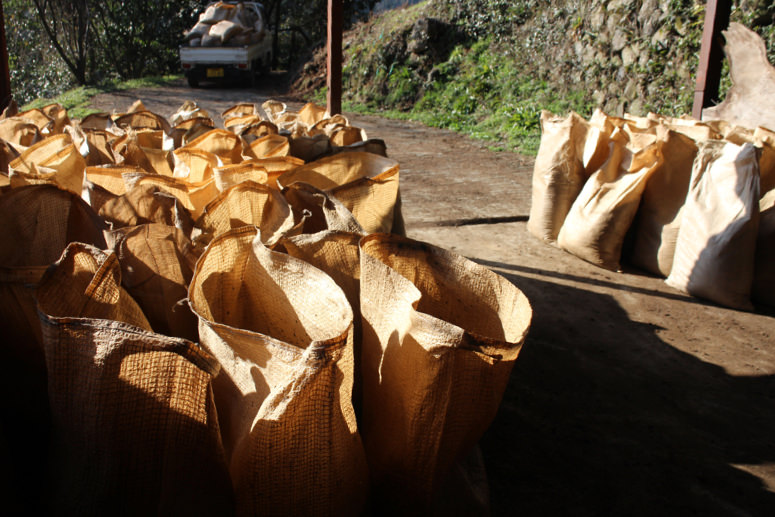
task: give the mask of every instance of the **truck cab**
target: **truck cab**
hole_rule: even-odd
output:
[[[190,87],[198,87],[201,80],[218,82],[237,81],[254,85],[261,74],[268,72],[271,67],[273,47],[272,34],[267,25],[262,4],[255,2],[222,1],[210,3],[200,15],[198,23],[186,34],[184,43],[179,47],[181,66]]]

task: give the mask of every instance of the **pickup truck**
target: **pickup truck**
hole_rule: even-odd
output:
[[[271,33],[266,26],[262,4],[255,2],[217,2],[209,5],[199,22],[190,32],[187,43],[179,47],[181,66],[190,87],[198,87],[200,82],[205,80],[217,82],[235,80],[255,85],[257,77],[270,70],[273,49]],[[232,6],[247,10],[247,14],[253,22],[253,26],[261,28],[260,39],[246,42],[237,38],[212,45],[213,37],[207,47],[200,44],[207,36],[196,38],[190,37],[199,26],[207,28],[205,24],[214,25],[212,20],[201,21],[203,17],[213,12],[211,7],[227,7]]]

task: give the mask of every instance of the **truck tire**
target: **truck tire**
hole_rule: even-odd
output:
[[[198,78],[192,75],[187,75],[186,77],[188,84],[191,88],[198,88],[199,84]]]

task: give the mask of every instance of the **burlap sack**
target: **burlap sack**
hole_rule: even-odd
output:
[[[290,143],[288,137],[277,134],[269,134],[253,141],[250,145],[248,153],[250,157],[262,159],[263,158],[288,156],[290,152]]]
[[[89,114],[80,121],[80,127],[86,129],[90,129],[105,130],[113,132],[122,133],[123,131],[114,124],[111,114],[103,112]]]
[[[20,112],[15,115],[18,118],[27,120],[36,126],[44,137],[55,135],[54,129],[55,121],[41,109],[32,109]]]
[[[10,144],[20,152],[43,139],[39,129],[32,121],[17,116],[3,119],[0,119],[0,139]]]
[[[177,149],[195,140],[215,128],[215,123],[209,118],[201,117],[197,117],[180,122],[170,130],[170,137],[173,143],[172,145],[173,149]]]
[[[221,114],[222,119],[226,121],[234,117],[238,117],[248,115],[259,115],[258,111],[254,103],[239,103],[224,110]]]
[[[302,135],[296,136],[292,136],[289,141],[290,145],[289,152],[291,156],[298,158],[306,162],[310,162],[316,160],[325,155],[329,154],[331,147],[331,142],[328,136],[324,134],[319,134],[310,137]]]
[[[187,290],[198,256],[190,240],[180,229],[166,225],[153,223],[116,230],[110,233],[113,243],[112,247],[118,258],[121,268],[122,285],[139,305],[154,331],[161,334],[198,341],[197,318],[183,301],[187,298]]]
[[[279,177],[278,182],[283,189],[296,182],[307,183],[336,197],[352,214],[367,233],[393,231],[394,221],[399,218],[400,208],[397,204],[399,181],[399,166],[397,161],[369,153],[340,153],[297,168]]]
[[[53,103],[40,108],[41,113],[42,112],[53,121],[53,125],[51,129],[51,134],[61,134],[66,126],[68,126],[71,122],[68,116],[66,108],[60,104],[56,103]]]
[[[584,172],[582,159],[588,124],[579,115],[572,113],[565,118],[555,116],[544,110],[541,114],[541,123],[542,131],[541,142],[533,171],[531,208],[527,228],[529,232],[540,239],[550,243],[555,241],[570,208],[582,188],[587,176]]]
[[[128,191],[137,186],[144,185],[152,185],[176,197],[191,214],[195,220],[199,217],[207,204],[217,196],[219,192],[212,177],[204,181],[196,183],[190,183],[184,180],[160,175],[140,174],[123,174]]]
[[[495,416],[512,368],[527,334],[532,315],[530,304],[522,292],[506,280],[487,269],[449,251],[395,235],[374,234],[360,240],[361,273],[360,294],[363,329],[363,416],[361,428],[375,494],[374,508],[384,515],[429,514],[436,504],[435,500],[454,464],[469,453]]]
[[[238,135],[242,133],[242,130],[249,126],[263,122],[260,116],[255,114],[245,115],[233,116],[224,120],[224,128]]]
[[[160,175],[171,177],[173,173],[174,165],[174,158],[170,152],[161,148],[156,142],[151,141],[152,137],[146,133],[141,133],[130,130],[126,135],[114,141],[112,145],[114,152],[122,157],[121,164],[123,165],[140,167],[144,171],[151,174]]]
[[[630,149],[627,134],[618,127],[611,135],[611,151],[607,160],[599,170],[591,175],[571,207],[559,233],[557,243],[559,247],[597,266],[616,271],[619,267],[624,238],[635,216],[646,182],[664,160],[660,140],[636,153]]]
[[[242,144],[239,136],[224,129],[212,129],[193,140],[185,144],[184,148],[192,148],[204,150],[217,155],[224,164],[234,163],[238,163],[242,161]]]
[[[173,114],[169,119],[170,125],[174,127],[181,123],[181,122],[196,118],[210,118],[209,112],[201,107],[194,101],[190,100],[186,100]]]
[[[214,393],[237,500],[238,515],[360,515],[369,485],[363,451],[351,402],[353,371],[352,311],[341,289],[327,275],[305,262],[264,248],[255,228],[245,227],[227,233],[214,240],[199,261],[189,291],[190,303],[200,319],[201,344],[217,358],[223,367],[214,381]]]
[[[161,115],[148,111],[143,110],[124,114],[114,119],[114,123],[119,127],[123,129],[128,129],[141,130],[145,129],[150,130],[162,130],[167,134],[170,130],[170,126],[168,121]]]
[[[294,234],[301,233],[312,234],[328,230],[348,232],[362,234],[366,233],[350,211],[339,201],[331,195],[309,184],[301,182],[295,182],[284,189],[283,193],[292,209],[297,226]]]
[[[655,274],[666,277],[670,274],[681,218],[681,212],[689,189],[692,167],[697,151],[697,146],[688,136],[666,129],[660,136],[663,141],[662,152],[666,158],[654,171],[646,184],[638,211],[634,246],[629,260],[635,265]]]
[[[114,200],[106,202],[99,210],[99,215],[112,224],[113,228],[129,227],[152,223],[158,223],[176,227],[182,231],[186,236],[191,236],[194,225],[194,220],[190,213],[178,198],[155,185],[138,185]]]
[[[261,184],[268,185],[269,181],[269,172],[262,166],[257,164],[253,159],[239,164],[235,164],[214,168],[214,177],[216,186],[220,192],[222,192],[240,183],[247,181],[251,181]]]
[[[230,230],[244,226],[254,226],[259,228],[263,242],[269,245],[274,244],[280,237],[294,226],[294,217],[286,200],[276,189],[250,181],[246,181],[229,188],[221,194],[206,207],[196,226],[211,237],[216,237]]]
[[[757,151],[752,144],[737,145],[720,141],[709,141],[701,144],[694,164],[689,192],[683,212],[672,269],[666,281],[668,285],[693,295],[733,308],[751,309],[750,294],[754,269],[754,257],[759,221],[759,176]]]
[[[326,108],[310,102],[304,105],[298,112],[298,121],[308,128],[312,127],[319,122],[327,118]]]
[[[8,175],[9,171],[9,164],[20,155],[7,141],[0,140],[0,172],[3,176],[2,180],[3,182],[3,186],[10,185],[10,179]]]
[[[214,154],[200,149],[186,148],[174,150],[173,154],[174,164],[173,177],[184,180],[190,183],[199,183],[213,178],[213,170],[220,165],[218,157]]]
[[[756,246],[754,278],[752,286],[751,297],[755,302],[775,307],[775,188],[766,193],[760,201],[760,220]]]
[[[368,138],[364,130],[360,128],[351,126],[336,128],[330,135],[331,144],[340,147],[351,145],[368,139]]]
[[[116,135],[107,131],[93,129],[81,128],[88,148],[88,153],[86,157],[87,166],[96,166],[117,163],[118,159],[116,154],[113,150],[112,143],[117,139]]]
[[[36,184],[51,183],[59,186],[79,195],[82,189],[86,162],[72,142],[71,137],[67,134],[60,134],[45,139],[30,147],[9,164],[9,176],[13,187]]]
[[[211,383],[218,367],[213,358],[189,341],[154,334],[136,303],[120,286],[121,274],[116,256],[79,243],[70,244],[54,268],[46,273],[37,291],[44,342],[53,425],[52,511],[67,515],[105,515],[119,513],[135,515],[192,513],[206,515],[224,515],[232,511],[232,496],[213,399]]]
[[[265,136],[273,134],[278,134],[278,129],[276,125],[266,120],[261,120],[242,128],[239,133],[244,142],[247,146],[243,145],[243,148],[247,147],[249,149],[250,145],[258,139]]]
[[[6,396],[0,416],[0,430],[11,447],[1,462],[11,468],[14,478],[6,480],[15,496],[23,499],[25,513],[35,513],[45,491],[50,424],[45,361],[34,292],[47,267],[57,260],[69,242],[80,241],[104,247],[103,221],[75,194],[52,185],[19,187],[0,195],[0,224],[4,230],[0,236],[0,326],[3,344],[0,348],[0,359],[6,370],[0,378],[0,389]]]
[[[85,168],[85,173],[86,179],[116,195],[121,196],[127,192],[126,185],[122,174],[141,174],[145,172],[138,166],[129,166],[119,165],[109,166],[89,166]]]
[[[212,37],[220,38],[220,42],[224,45],[228,43],[230,39],[242,33],[246,29],[239,24],[229,20],[222,20],[212,25],[208,33]]]

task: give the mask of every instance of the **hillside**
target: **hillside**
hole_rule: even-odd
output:
[[[672,115],[690,112],[705,9],[704,3],[687,0],[591,0],[585,3],[566,0],[547,2],[536,0],[427,0],[416,5],[400,7],[378,14],[345,34],[344,101],[348,110],[377,112],[421,120],[430,125],[462,131],[505,148],[535,153],[539,139],[538,116],[542,108],[558,112],[574,110],[586,116],[598,107],[611,114],[655,112]],[[765,38],[772,61],[775,56],[775,8],[764,0],[734,0],[732,19],[755,29]],[[294,81],[297,92],[320,95],[325,82],[325,53],[320,48]]]

